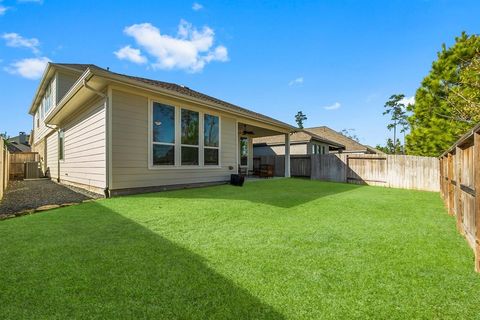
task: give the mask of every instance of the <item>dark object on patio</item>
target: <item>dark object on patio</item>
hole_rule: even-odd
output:
[[[260,165],[259,176],[264,178],[273,177],[274,175],[274,169],[273,165],[267,164],[262,164]]]
[[[243,186],[245,178],[243,175],[237,174],[231,174],[230,184],[236,186]]]

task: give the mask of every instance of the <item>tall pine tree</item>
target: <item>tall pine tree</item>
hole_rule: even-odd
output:
[[[425,77],[415,95],[415,105],[408,107],[413,114],[409,119],[411,130],[406,139],[406,145],[407,153],[419,155],[438,156],[479,120],[476,115],[465,117],[455,102],[454,97],[458,97],[457,91],[465,87],[462,81],[463,76],[480,52],[480,37],[475,35],[469,36],[463,33],[449,49],[444,44],[438,55],[438,59],[433,63],[430,73]]]

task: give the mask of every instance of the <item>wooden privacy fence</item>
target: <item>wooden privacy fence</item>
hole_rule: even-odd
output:
[[[0,136],[0,200],[2,199],[9,180],[9,153],[6,147],[5,142]]]
[[[25,179],[25,162],[39,162],[39,154],[36,152],[16,152],[14,153],[10,153],[10,169],[9,171],[10,179]]]
[[[474,129],[465,135],[440,157],[440,175],[441,195],[450,214],[456,217],[456,223],[458,231],[465,237],[475,253],[475,270],[480,273],[480,125],[477,125]]]
[[[398,188],[432,191],[438,192],[440,188],[438,179],[439,171],[439,163],[437,158],[402,155],[382,155],[327,154],[323,155],[291,155],[291,176],[309,177],[313,179],[358,184],[364,184]],[[254,158],[254,172],[256,166],[265,163],[274,165],[275,176],[284,176],[284,156],[263,156]]]

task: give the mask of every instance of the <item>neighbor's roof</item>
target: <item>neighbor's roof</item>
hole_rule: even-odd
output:
[[[329,140],[310,132],[303,131],[299,131],[294,133],[290,136],[290,143],[294,143],[309,142],[312,140],[324,143],[335,147],[344,148],[345,146],[339,143]],[[285,143],[285,139],[284,135],[277,135],[273,136],[269,136],[256,138],[253,139],[253,144],[281,145]]]
[[[53,66],[56,66],[74,69],[84,72],[88,69],[93,70],[91,71],[98,70],[108,73],[115,76],[153,86],[163,89],[185,96],[194,98],[209,103],[213,103],[233,112],[239,113],[237,112],[243,113],[278,124],[282,126],[288,127],[292,130],[296,128],[288,124],[262,114],[250,110],[227,102],[188,88],[188,87],[172,83],[156,80],[133,76],[124,74],[116,73],[106,69],[104,69],[92,64],[82,64],[60,63],[52,63]]]
[[[306,132],[307,131],[336,142],[344,145],[346,151],[356,151],[363,152],[368,150],[367,146],[363,145],[356,141],[326,126],[319,126],[321,127],[305,128]]]

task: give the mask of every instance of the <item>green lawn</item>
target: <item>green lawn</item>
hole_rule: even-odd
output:
[[[0,319],[49,318],[254,319],[413,319],[478,319],[480,315],[480,276],[474,273],[473,253],[463,238],[456,233],[454,219],[446,214],[438,194],[432,193],[330,183],[297,179],[274,180],[249,182],[242,188],[225,185],[213,187],[107,199],[0,222]]]

